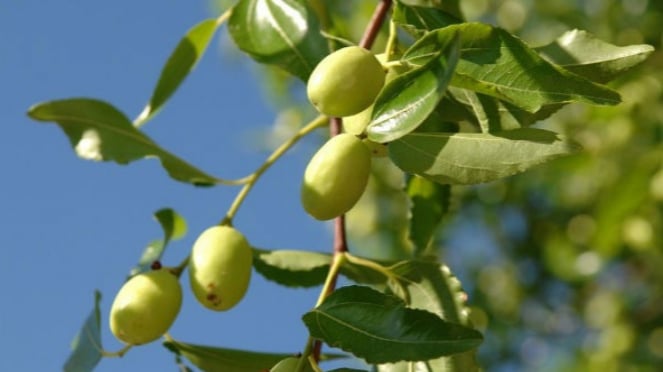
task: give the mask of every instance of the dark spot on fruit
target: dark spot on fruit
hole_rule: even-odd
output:
[[[151,267],[152,270],[158,270],[162,268],[160,261],[156,260],[152,262]]]

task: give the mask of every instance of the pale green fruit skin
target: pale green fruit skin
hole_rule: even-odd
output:
[[[342,117],[353,115],[365,109],[371,105],[384,85],[386,73],[381,64],[370,51],[358,46],[350,46],[338,50],[325,57],[312,71],[307,84],[307,94],[309,99],[319,112],[329,116]]]
[[[301,191],[301,199],[303,207],[310,215],[319,220],[328,220],[340,216],[352,208],[360,198],[366,187],[370,173],[371,161],[371,153],[361,140],[350,134],[344,133],[333,137],[323,145],[311,159],[305,171]]]
[[[369,150],[371,153],[373,157],[384,157],[388,156],[388,149],[387,145],[372,141],[365,137],[362,141]]]
[[[161,269],[139,274],[128,280],[118,292],[111,307],[109,322],[111,331],[116,338],[125,343],[133,345],[139,345],[151,342],[157,339],[167,331],[175,320],[180,310],[182,301],[182,290],[178,278],[166,269]]]
[[[189,265],[189,278],[192,291],[199,302],[208,309],[219,311],[227,310],[235,306],[245,295],[249,286],[252,266],[252,250],[244,235],[237,230],[229,226],[213,226],[204,231],[196,240],[192,249]]]

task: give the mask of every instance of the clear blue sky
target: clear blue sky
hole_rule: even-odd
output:
[[[207,1],[137,1],[93,2],[80,0],[42,1],[5,1],[0,7],[0,37],[2,41],[0,60],[1,121],[4,131],[0,139],[0,157],[3,168],[0,219],[0,284],[2,292],[0,311],[0,371],[58,371],[68,356],[69,343],[93,305],[93,290],[102,290],[103,342],[108,351],[122,347],[108,331],[107,318],[111,300],[148,242],[162,235],[151,214],[159,208],[173,207],[189,221],[188,237],[171,245],[163,263],[175,265],[187,254],[197,233],[221,219],[238,189],[230,187],[200,189],[170,180],[154,160],[142,161],[127,166],[78,160],[58,126],[31,121],[24,115],[29,106],[43,100],[85,96],[106,100],[134,118],[149,98],[163,63],[187,28],[214,14]],[[238,177],[250,173],[267,155],[249,145],[252,132],[269,128],[276,114],[266,102],[251,60],[227,58],[219,44],[228,43],[224,27],[201,63],[165,108],[144,130],[157,142],[205,170],[221,177]],[[314,304],[318,290],[285,290],[255,275],[248,295],[240,305],[228,313],[214,313],[201,308],[186,291],[182,312],[171,330],[172,336],[183,341],[265,351],[296,352],[302,349],[307,335],[299,317]],[[266,174],[234,221],[254,245],[266,248],[295,248],[326,249],[332,244],[328,226],[311,220],[298,205],[299,181],[308,156],[315,150],[315,141],[309,139]],[[104,359],[97,371],[175,371],[172,355],[157,342],[132,350],[122,359]]]

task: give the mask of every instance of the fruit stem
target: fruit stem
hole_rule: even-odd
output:
[[[327,125],[328,117],[320,115],[303,127],[293,136],[277,148],[256,171],[247,177],[248,180],[236,196],[225,216],[219,224],[222,225],[232,225],[232,220],[248,194],[263,173],[270,168],[273,164],[303,137],[316,129]]]
[[[390,8],[393,0],[382,0],[377,6],[367,27],[359,44],[361,46],[365,48],[370,50],[385,19],[388,11]]]
[[[126,344],[123,348],[118,351],[114,352],[104,351],[106,350],[100,350],[100,354],[104,357],[108,358],[119,357],[123,357],[133,346],[134,345]]]

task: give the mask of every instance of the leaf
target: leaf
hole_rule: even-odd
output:
[[[364,359],[369,363],[386,363],[400,361],[426,360],[469,350],[479,345],[482,340],[481,334],[475,330],[456,324],[448,322],[428,311],[406,308],[404,303],[394,296],[384,294],[368,287],[356,286],[347,286],[334,291],[320,306],[304,315],[303,319],[312,337],[323,340],[332,347],[338,347]]]
[[[161,109],[163,105],[178,88],[189,73],[194,69],[196,64],[204,54],[213,36],[219,25],[216,19],[207,19],[197,24],[189,30],[180,41],[164,66],[161,72],[159,80],[149,101],[141,113],[135,120],[134,124],[138,127],[145,123],[150,119]]]
[[[320,27],[313,13],[302,0],[240,0],[233,9],[229,22],[229,32],[236,45],[258,62],[278,66],[305,81],[319,61],[328,54],[327,43],[320,32]]]
[[[371,121],[367,127],[368,138],[376,142],[385,143],[399,138],[413,131],[431,114],[445,94],[447,86],[453,75],[459,56],[459,40],[456,34],[446,34],[449,38],[441,43],[440,52],[444,52],[443,57],[441,54],[422,67],[399,76],[387,84],[376,99]]]
[[[253,254],[254,258],[253,265],[257,272],[267,279],[288,287],[312,287],[324,284],[332,259],[331,254],[299,250],[267,250],[253,247]],[[371,284],[385,283],[386,279],[383,275],[365,267],[345,261],[341,269],[341,274],[358,283]]]
[[[442,219],[448,211],[450,200],[450,186],[436,183],[422,177],[417,176],[413,176],[408,179],[407,186],[407,193],[411,203],[410,211],[409,234],[409,239],[414,243],[415,249],[415,256],[420,256],[428,252],[432,242],[435,233]]]
[[[253,264],[257,272],[258,272],[267,279],[282,285],[292,287],[311,287],[320,285],[324,283],[331,261],[331,255],[309,251],[287,250],[275,250],[271,251],[255,248],[253,248],[254,256]]]
[[[460,282],[451,272],[448,267],[433,261],[413,260],[399,263],[391,267],[394,274],[398,275],[401,282],[405,287],[408,293],[410,307],[426,310],[434,313],[446,320],[464,325],[469,327],[469,310],[465,304],[467,296],[463,290]],[[444,371],[475,372],[480,370],[475,356],[476,350],[470,350],[462,353],[421,362],[401,362],[394,364],[383,364],[378,366],[377,371],[382,372],[428,371],[433,372]]]
[[[543,57],[552,62],[562,66],[568,70],[594,81],[604,83],[610,81],[631,68],[643,62],[655,50],[652,46],[644,44],[619,47],[603,41],[588,32],[576,29],[568,31],[549,44],[536,49]]]
[[[416,7],[429,8],[429,11],[436,9],[443,11],[458,19],[463,19],[463,17],[460,8],[460,0],[446,0],[442,1],[438,0],[400,0],[396,3],[401,3],[412,7]]]
[[[63,368],[65,372],[82,372],[93,371],[96,366],[102,358],[102,353],[101,332],[100,327],[101,317],[99,305],[102,297],[100,292],[97,289],[94,294],[94,308],[86,319],[82,327],[77,334],[72,342],[71,347],[72,351]]]
[[[99,100],[84,98],[69,99],[45,102],[34,105],[29,109],[28,114],[34,120],[57,123],[67,135],[78,156],[84,159],[99,161],[113,161],[119,164],[126,164],[133,161],[149,157],[156,157],[160,159],[162,165],[171,177],[179,181],[190,183],[199,186],[210,186],[224,181],[213,177],[189,164],[183,160],[164,150],[148,137],[134,127],[126,116],[110,104]]]
[[[186,233],[188,228],[186,221],[181,215],[171,208],[164,208],[155,212],[154,216],[161,226],[164,232],[164,240],[167,244],[172,239],[181,239]]]
[[[399,1],[395,2],[392,20],[414,36],[420,36],[429,31],[445,27],[449,25],[462,22],[462,20],[455,16],[441,9],[429,7],[415,6],[416,5],[409,6]]]
[[[525,171],[531,167],[576,151],[578,146],[557,133],[533,128],[522,128],[513,130],[494,133],[412,133],[390,144],[389,155],[396,165],[406,172],[416,174],[444,184],[473,184],[491,181]]]
[[[368,371],[359,369],[351,368],[339,368],[335,369],[326,372],[370,372]]]
[[[451,85],[485,94],[511,103],[529,112],[537,112],[543,105],[577,101],[594,104],[605,104],[614,105],[621,101],[618,93],[604,86],[597,84],[546,61],[519,39],[502,29],[479,23],[465,23],[458,25],[453,25],[428,33],[407,50],[402,59],[421,65],[432,58],[434,51],[438,49],[438,39],[442,44],[449,38],[449,34],[459,32],[461,39],[461,58],[456,69]]]
[[[264,353],[225,348],[207,346],[185,343],[170,339],[163,343],[165,347],[178,355],[182,355],[192,363],[203,371],[208,372],[247,372],[268,370],[277,363],[283,359],[294,356],[294,354],[274,353]],[[320,360],[329,360],[345,358],[345,355],[337,354],[323,354]]]

